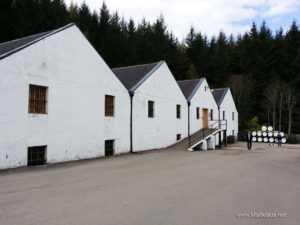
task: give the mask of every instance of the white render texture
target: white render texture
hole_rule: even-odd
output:
[[[214,123],[216,123],[217,122],[218,118],[218,107],[210,90],[207,82],[206,78],[201,84],[200,86],[192,98],[190,102],[190,133],[191,135],[196,132],[200,130],[203,126],[202,125],[202,109],[208,109],[208,125],[211,125],[216,124],[213,126],[215,127],[219,125]],[[198,120],[196,110],[197,107],[199,107],[200,116]],[[211,109],[213,109],[213,120],[217,120],[216,121],[212,121],[210,115]],[[206,86],[206,91],[205,89]]]
[[[133,151],[139,151],[160,148],[166,147],[176,142],[176,135],[180,133],[182,138],[187,137],[188,120],[187,113],[187,102],[177,83],[165,62],[161,66],[136,89],[133,99]],[[154,101],[154,118],[148,118],[148,101]],[[181,105],[181,119],[176,119],[176,104]]]
[[[222,121],[223,119],[223,111],[225,111],[225,118],[227,121],[227,136],[233,135],[233,130],[234,132],[234,136],[237,137],[238,133],[238,112],[236,108],[235,103],[232,96],[230,89],[229,89],[226,94],[220,106],[220,116]],[[234,119],[232,119],[232,113],[234,113]]]
[[[27,148],[31,146],[47,145],[47,162],[51,163],[104,156],[104,143],[106,139],[115,139],[115,153],[129,152],[130,146],[130,99],[127,91],[76,26],[71,26],[36,43],[12,55],[0,60],[0,100],[1,104],[0,113],[0,169],[9,168],[27,165]],[[48,114],[28,114],[29,83],[48,87]],[[115,95],[115,117],[109,118],[104,116],[104,106],[105,94]]]

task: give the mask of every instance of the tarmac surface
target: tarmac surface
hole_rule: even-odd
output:
[[[300,145],[285,145],[281,148],[269,148],[267,144],[255,143],[252,150],[248,151],[245,143],[241,142],[219,150],[189,152],[177,146],[162,150],[157,150],[108,158],[103,158],[60,164],[0,171],[0,225],[88,225],[198,225],[241,225],[246,224],[265,225],[300,225]]]

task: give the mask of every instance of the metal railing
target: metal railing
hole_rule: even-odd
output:
[[[199,136],[197,136],[192,139],[192,138],[190,137],[199,132],[202,130],[202,135],[203,141],[208,135],[212,135],[215,129],[225,130],[227,130],[227,120],[210,120],[207,122],[214,122],[210,124],[207,127],[199,129],[199,130],[189,137],[189,147],[191,147],[192,143],[196,141],[197,140],[199,140]],[[224,128],[222,129],[222,126],[225,126],[225,129]],[[209,132],[206,132],[207,131]]]

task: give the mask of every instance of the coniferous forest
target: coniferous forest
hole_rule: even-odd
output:
[[[258,25],[253,23],[249,31],[238,36],[228,35],[221,31],[217,36],[209,38],[203,33],[191,27],[189,32],[183,41],[177,39],[165,23],[163,14],[153,23],[148,22],[146,18],[138,22],[121,18],[117,12],[111,12],[104,2],[99,11],[91,11],[87,4],[66,6],[63,0],[0,0],[0,43],[30,35],[58,28],[72,22],[76,23],[87,38],[111,68],[132,65],[154,62],[161,60],[165,60],[177,80],[192,79],[206,77],[211,88],[230,87],[239,112],[240,130],[255,128],[258,124],[268,124],[287,133],[300,133],[300,99],[300,30],[296,21],[292,21],[289,28],[285,33],[279,26],[276,33],[272,33],[265,22]]]

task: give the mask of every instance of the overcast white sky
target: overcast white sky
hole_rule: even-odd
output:
[[[300,22],[300,0],[105,0],[110,11],[118,11],[120,16],[123,16],[127,19],[131,17],[138,23],[144,16],[147,21],[153,21],[161,14],[163,14],[169,29],[173,31],[180,40],[185,37],[188,32],[192,24],[196,30],[211,36],[217,34],[221,29],[228,34],[233,33],[234,35],[245,32],[249,28],[254,20],[259,26],[264,19],[273,32],[281,27],[285,30],[295,18],[297,22]],[[101,0],[85,0],[91,9],[98,11],[104,1]],[[76,2],[80,5],[84,0],[73,0],[74,3]],[[65,0],[68,5],[72,0]]]

